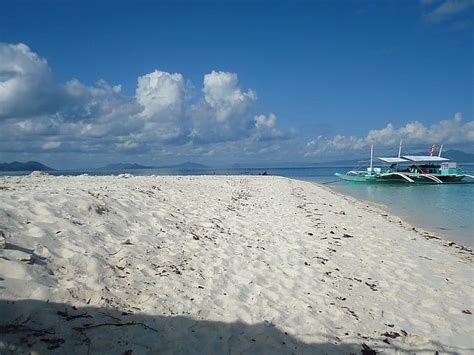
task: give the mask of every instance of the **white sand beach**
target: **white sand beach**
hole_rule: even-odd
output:
[[[121,354],[174,353],[178,354],[247,353],[315,354],[338,353],[352,354],[395,353],[453,353],[470,354],[474,353],[473,256],[472,251],[413,227],[376,207],[336,193],[317,184],[273,176],[101,176],[34,176],[0,177],[0,353]]]

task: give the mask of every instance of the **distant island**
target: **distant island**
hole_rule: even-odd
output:
[[[206,165],[190,162],[183,162],[185,163],[157,166],[150,166],[133,163],[119,163],[109,164],[93,170],[124,171],[128,170],[151,169],[165,169],[188,170],[195,170],[210,169],[211,167]],[[343,167],[354,166],[365,162],[369,163],[367,158],[360,158],[362,159],[340,160],[330,161],[314,163],[292,162],[273,164],[263,164],[252,166],[246,166],[245,168],[257,168],[261,169],[268,168],[275,168],[279,167],[283,168],[322,167]],[[55,171],[57,170],[38,162],[34,161],[24,162],[15,162],[8,163],[0,163],[0,171]],[[474,163],[474,154],[452,149],[442,153],[442,156],[459,163]],[[238,169],[243,169],[244,167],[239,164],[234,164],[231,168]],[[426,152],[410,153],[416,155],[426,155]]]
[[[461,163],[474,163],[474,154],[471,153],[467,153],[459,150],[447,150],[446,153],[442,154],[442,156]]]
[[[119,163],[109,164],[99,168],[92,170],[124,171],[127,170],[152,169],[171,169],[190,170],[209,169],[210,167],[205,165],[191,162],[185,162],[179,164],[171,165],[155,166],[151,166],[143,165],[135,163]],[[0,171],[27,171],[25,172],[34,171],[55,171],[57,170],[43,164],[39,162],[34,161],[24,162],[15,162],[17,161],[9,163],[0,163]]]
[[[20,162],[14,161],[16,162],[8,163],[0,163],[0,171],[53,171],[56,170],[43,164],[35,161],[24,162]]]

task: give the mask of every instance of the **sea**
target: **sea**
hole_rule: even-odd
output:
[[[430,231],[439,236],[470,248],[474,250],[474,180],[466,178],[467,183],[447,184],[425,184],[421,185],[403,184],[371,184],[342,181],[335,177],[334,173],[344,173],[353,168],[340,166],[336,167],[319,167],[285,168],[262,168],[214,169],[210,168],[202,169],[137,169],[125,171],[97,170],[85,170],[51,171],[51,175],[78,175],[82,174],[97,175],[116,175],[120,173],[130,173],[136,175],[256,175],[266,172],[271,175],[288,177],[323,184],[337,192],[362,200],[380,205],[389,212],[398,216],[414,226]],[[474,165],[463,165],[463,170],[467,173],[474,174]],[[0,175],[25,175],[29,172],[1,172]]]

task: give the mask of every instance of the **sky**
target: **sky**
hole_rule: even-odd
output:
[[[0,162],[36,160],[61,169],[96,167],[111,163],[130,162],[152,165],[163,165],[191,161],[215,166],[284,164],[290,162],[320,162],[367,155],[372,143],[379,155],[397,154],[399,140],[403,138],[405,150],[427,150],[431,144],[443,144],[447,148],[474,152],[473,90],[474,0],[286,1],[99,1],[0,1]]]

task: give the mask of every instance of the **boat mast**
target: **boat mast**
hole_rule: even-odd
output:
[[[371,144],[370,162],[370,174],[372,174],[373,160],[373,144]]]
[[[402,138],[400,140],[398,153],[398,157],[399,159],[401,158],[402,142],[403,141]],[[395,166],[396,166],[396,169],[398,169],[398,161]]]
[[[443,144],[441,144],[439,151],[438,157],[441,157],[443,146]]]

